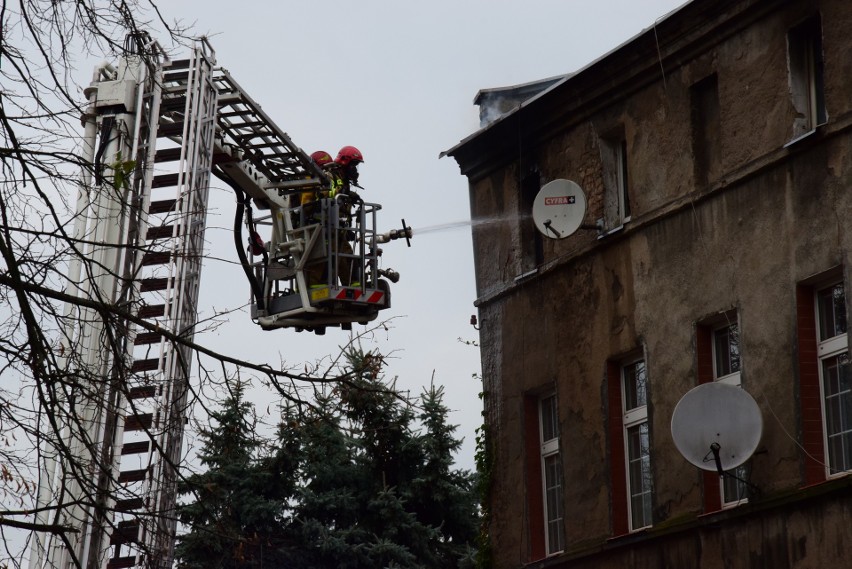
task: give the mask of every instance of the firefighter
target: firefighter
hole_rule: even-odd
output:
[[[320,190],[303,191],[300,196],[301,214],[301,225],[307,225],[319,222],[320,213],[318,209],[318,200],[328,195],[328,191]],[[325,255],[320,259],[308,263],[305,268],[305,277],[310,288],[322,287],[327,281]],[[316,165],[325,170],[335,162],[328,152],[320,150],[313,152],[310,156]],[[332,175],[332,180],[337,179]]]
[[[343,146],[334,161],[336,174],[340,181],[339,189],[345,193],[350,193],[350,186],[361,188],[358,184],[359,173],[358,172],[358,165],[364,161],[362,153],[355,146]]]
[[[321,150],[313,152],[310,156],[314,163],[322,169],[324,170],[335,161],[328,152],[326,152]],[[313,202],[322,197],[326,197],[321,192],[317,191],[307,191],[302,193],[300,202],[303,207]]]
[[[348,286],[360,286],[360,278],[361,270],[359,264],[353,265],[353,250],[350,240],[354,238],[353,232],[347,227],[352,220],[352,202],[361,199],[351,188],[353,186],[361,188],[358,184],[358,165],[364,161],[362,153],[355,146],[344,146],[338,153],[333,165],[328,168],[333,178],[331,194],[332,199],[343,193],[347,197],[340,201],[339,220],[341,226],[337,236],[337,249],[338,253],[351,256],[342,256],[338,258],[338,267],[341,284]]]

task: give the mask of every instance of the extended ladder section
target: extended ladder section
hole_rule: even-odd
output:
[[[350,328],[352,323],[365,324],[376,318],[380,310],[390,307],[390,284],[378,276],[385,275],[395,282],[396,273],[379,269],[381,250],[377,245],[399,237],[410,237],[410,230],[405,228],[380,235],[376,233],[376,214],[381,208],[380,204],[362,202],[355,194],[340,193],[332,199],[328,197],[334,174],[321,168],[281,130],[241,88],[226,70],[221,70],[216,79],[219,100],[218,127],[214,172],[232,186],[239,196],[247,196],[242,203],[250,235],[260,228],[268,229],[262,252],[256,250],[250,259],[241,250],[241,260],[252,287],[252,318],[265,329],[286,327],[323,333],[328,325]],[[270,213],[256,219],[252,215],[251,203]],[[315,199],[302,206],[300,195],[310,193]]]
[[[202,43],[190,59],[172,62],[163,68],[158,87],[160,97],[159,120],[148,149],[148,163],[154,167],[140,178],[140,194],[144,196],[138,246],[142,254],[132,271],[139,307],[137,315],[154,325],[134,333],[127,416],[120,446],[118,485],[122,498],[117,505],[107,568],[134,567],[170,568],[172,564],[176,519],[175,513],[177,472],[181,457],[184,428],[188,416],[187,403],[191,362],[191,350],[174,339],[192,341],[196,322],[216,115],[216,89],[213,82],[214,56]]]
[[[219,109],[217,115],[218,134],[216,142],[217,150],[214,162],[250,196],[262,204],[269,202],[282,206],[287,205],[284,196],[329,185],[328,178],[306,153],[294,144],[290,138],[237,83],[227,71],[219,68],[214,79],[218,94]]]
[[[83,122],[86,126],[84,157],[93,164],[93,175],[85,171],[78,199],[74,235],[84,249],[70,261],[68,293],[85,300],[114,305],[130,312],[122,333],[110,343],[99,313],[67,304],[68,326],[61,338],[67,369],[80,371],[80,378],[91,378],[91,385],[82,385],[64,436],[72,461],[92,465],[92,482],[70,465],[47,455],[39,481],[39,522],[52,521],[53,511],[61,512],[60,522],[76,529],[68,541],[34,535],[29,567],[142,568],[172,568],[175,528],[176,479],[186,419],[191,353],[179,340],[192,340],[196,318],[217,105],[213,53],[201,44],[186,61],[169,62],[152,41],[140,55],[99,68],[87,93],[91,100]]]

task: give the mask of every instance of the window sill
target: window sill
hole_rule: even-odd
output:
[[[813,137],[823,130],[826,123],[821,123],[815,127],[793,138],[784,144],[782,148],[788,148],[793,146],[805,140],[809,139]]]
[[[513,282],[518,283],[536,275],[540,269],[536,268],[531,270],[514,277]]]
[[[610,229],[601,230],[601,231],[597,237],[598,240],[600,240],[623,231],[625,227],[625,222],[617,226]],[[624,221],[629,221],[628,219]]]

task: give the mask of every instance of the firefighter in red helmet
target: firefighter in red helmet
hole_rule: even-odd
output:
[[[362,154],[355,146],[344,146],[338,153],[334,161],[336,166],[335,170],[338,178],[340,187],[337,189],[349,192],[350,186],[362,187],[358,185],[358,165],[365,161]]]
[[[321,189],[302,192],[300,196],[301,214],[300,219],[294,221],[294,226],[305,225],[319,222],[319,213],[317,200],[328,196],[329,192]],[[307,282],[310,287],[321,287],[327,280],[325,273],[326,263],[321,259],[315,259],[306,265],[305,272]],[[310,153],[310,157],[317,166],[328,173],[328,169],[334,165],[334,160],[328,152],[321,150]],[[336,176],[330,174],[332,181],[332,192]]]
[[[351,190],[351,186],[362,188],[358,183],[358,165],[364,161],[362,153],[355,146],[344,146],[338,153],[333,166],[328,169],[333,178],[331,196],[336,197],[342,193],[345,197],[341,198],[349,203],[341,207],[340,220],[341,227],[338,233],[337,248],[338,252],[343,254],[338,260],[339,277],[342,284],[349,286],[360,286],[360,269],[352,264],[353,249],[350,240],[354,238],[354,233],[349,227],[353,221],[351,207],[355,201],[360,201],[360,197]]]
[[[310,156],[313,161],[319,166],[322,167],[332,162],[334,160],[329,153],[321,150],[313,152]]]
[[[333,164],[334,160],[328,152],[320,150],[312,153],[310,157],[316,165],[320,167],[320,169],[327,170],[328,166]],[[312,191],[304,191],[300,197],[300,203],[303,207],[325,195]]]

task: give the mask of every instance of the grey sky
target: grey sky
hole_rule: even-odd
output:
[[[417,230],[469,219],[467,183],[452,160],[437,155],[478,129],[478,113],[471,100],[479,89],[510,85],[574,71],[613,49],[681,4],[683,0],[516,1],[456,0],[339,2],[173,0],[160,7],[167,19],[179,18],[210,38],[220,64],[306,152],[322,149],[334,154],[343,145],[356,145],[366,157],[361,170],[362,198],[384,204],[379,230],[399,227],[401,217],[416,230],[410,250],[398,241],[385,246],[384,265],[400,271],[402,279],[393,289],[393,307],[381,315],[395,318],[391,330],[376,337],[378,348],[393,357],[387,374],[400,376],[399,385],[418,394],[434,373],[436,383],[446,385],[446,401],[465,441],[458,465],[473,468],[473,430],[480,423],[479,383],[470,377],[480,369],[478,350],[457,340],[478,337],[467,321],[474,310],[475,291],[469,226],[417,235]],[[282,330],[265,333],[253,325],[246,314],[238,313],[214,332],[197,338],[200,342],[253,361],[275,364],[281,359],[294,364],[335,352],[348,334],[331,328],[325,336]],[[209,223],[210,258],[202,280],[202,318],[212,309],[235,308],[248,300],[248,288],[239,267],[219,259],[235,260],[230,233],[234,206],[231,192],[215,181]],[[275,402],[271,395],[258,397],[259,411],[265,413],[264,401]]]

